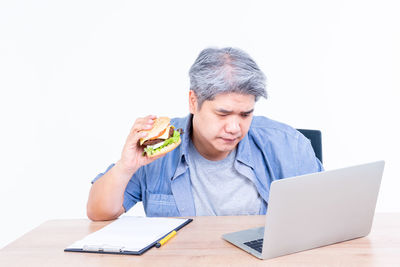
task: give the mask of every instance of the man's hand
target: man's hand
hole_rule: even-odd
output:
[[[128,136],[122,152],[121,157],[117,164],[121,165],[121,167],[125,169],[125,171],[134,173],[138,169],[143,166],[146,165],[163,156],[163,155],[157,157],[151,158],[146,157],[148,156],[143,156],[143,149],[138,144],[139,139],[147,136],[147,132],[143,132],[143,130],[148,130],[152,129],[156,116],[152,115],[142,118],[138,118],[135,122]]]
[[[143,150],[138,144],[139,139],[146,136],[148,132],[142,132],[140,131],[152,129],[156,116],[148,116],[144,118],[138,118],[135,122],[126,141],[121,155],[121,159],[106,173],[92,185],[89,195],[87,207],[87,215],[92,220],[111,220],[117,218],[125,211],[123,207],[124,193],[126,187],[132,176],[140,167],[150,163],[164,155],[152,158],[148,158],[147,156],[143,156]]]

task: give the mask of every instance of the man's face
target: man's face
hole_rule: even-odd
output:
[[[193,115],[193,128],[192,139],[196,148],[202,156],[210,160],[220,160],[224,158],[232,151],[248,132],[252,120],[255,101],[255,97],[252,95],[233,93],[221,94],[216,96],[214,100],[210,101],[205,101],[199,111],[196,94],[191,90],[189,96],[190,111]]]

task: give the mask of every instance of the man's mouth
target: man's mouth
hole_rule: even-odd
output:
[[[221,139],[225,142],[232,142],[236,141],[237,138],[225,138],[221,137]]]

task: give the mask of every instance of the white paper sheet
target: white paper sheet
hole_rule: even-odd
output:
[[[121,248],[125,251],[139,251],[156,241],[176,228],[188,220],[186,219],[175,218],[135,217],[127,216],[120,218],[101,229],[72,244],[66,249],[82,249],[87,250],[100,248],[104,248],[105,250],[115,248]]]

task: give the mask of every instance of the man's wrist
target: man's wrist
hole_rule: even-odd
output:
[[[115,165],[118,170],[120,171],[123,176],[127,176],[131,177],[139,168],[130,166],[126,166],[121,160],[118,160]]]

